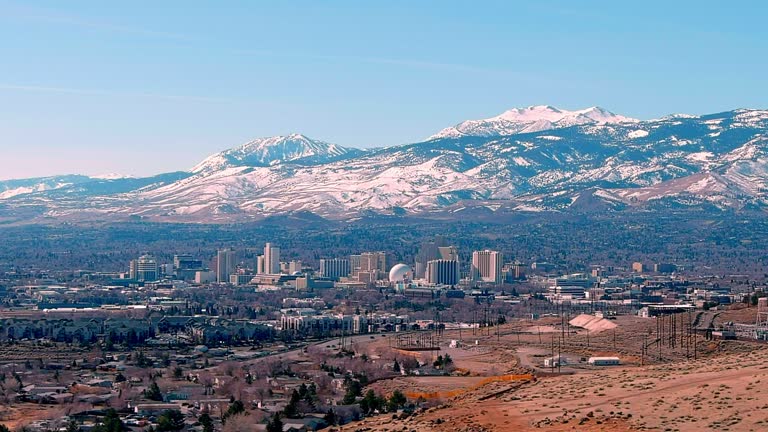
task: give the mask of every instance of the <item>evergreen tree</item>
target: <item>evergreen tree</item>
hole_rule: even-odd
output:
[[[346,393],[341,403],[345,405],[350,405],[355,403],[356,397],[362,395],[362,386],[360,381],[352,379],[348,375],[345,379],[344,385],[346,389]]]
[[[91,430],[94,432],[120,432],[125,430],[125,426],[117,413],[114,409],[109,409],[106,413],[103,422],[99,424]]]
[[[227,410],[222,417],[222,421],[225,422],[229,418],[234,416],[239,415],[245,412],[245,407],[242,401],[238,400],[234,400],[229,406]]]
[[[283,411],[285,417],[290,418],[299,418],[300,416],[298,405],[302,398],[301,399],[300,393],[294,390],[290,400]]]
[[[387,411],[393,412],[403,406],[407,403],[407,399],[403,393],[399,390],[395,390],[390,397],[387,403]]]
[[[443,359],[442,355],[438,355],[437,359],[433,362],[433,366],[437,368],[441,367],[443,363]]]
[[[155,401],[163,401],[163,396],[161,391],[159,387],[155,381],[153,381],[149,388],[145,390],[144,394],[146,398]]]
[[[80,426],[73,420],[69,420],[71,421],[67,424],[66,431],[67,432],[80,432],[81,430]]]
[[[375,411],[383,409],[386,405],[386,400],[381,397],[376,395],[374,391],[371,389],[366,392],[366,394],[360,402],[360,407],[363,412],[367,414],[375,413]]]
[[[22,391],[20,390],[24,387],[23,382],[21,377],[18,373],[14,373],[14,379],[15,379],[17,383],[17,387],[18,391]]]
[[[199,421],[203,428],[203,432],[214,432],[213,420],[212,419],[209,414],[205,413],[204,413],[198,417],[198,421]]]
[[[282,432],[283,430],[283,423],[278,413],[276,413],[270,420],[267,424],[266,431],[267,432]]]
[[[313,381],[308,388],[308,392],[305,398],[305,400],[309,403],[315,404],[313,403],[318,400],[317,389],[317,388],[314,382]]]
[[[159,432],[166,432],[179,431],[184,428],[184,416],[181,412],[174,410],[166,410],[158,419],[158,424],[156,430]]]
[[[336,415],[332,408],[330,409],[329,409],[325,416],[323,418],[330,426],[334,426],[337,424],[338,420]]]

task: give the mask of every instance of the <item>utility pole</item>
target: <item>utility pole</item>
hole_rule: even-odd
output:
[[[661,345],[662,339],[657,339],[658,343],[658,360],[660,363],[662,358],[661,353]]]
[[[500,313],[497,312],[496,326],[497,342],[500,342],[500,323],[501,317]]]
[[[697,360],[697,337],[695,333],[693,335],[694,347],[693,345],[694,356],[694,360]]]
[[[677,314],[672,314],[671,319],[671,331],[670,336],[671,348],[676,348],[676,342],[677,320]]]
[[[565,328],[564,317],[565,319],[564,312],[564,305],[561,301],[560,306],[560,310],[561,328],[561,332],[560,341],[564,340],[565,336]],[[560,343],[559,341],[558,346],[559,348]]]
[[[487,304],[486,307],[486,316],[487,314],[486,322],[486,326],[488,327],[487,331],[487,335],[490,336],[491,336],[491,313],[490,308]]]
[[[691,333],[692,325],[691,316],[691,312],[689,308],[688,311],[688,324],[686,338],[686,359],[690,359],[690,351]]]
[[[680,339],[679,344],[680,342],[681,347],[685,345],[685,331],[686,333],[685,325],[684,316],[685,318],[685,314],[684,311],[681,315],[680,330]]]
[[[658,361],[661,362],[661,353],[663,341],[664,315],[660,314],[657,318],[657,330],[656,339],[658,355]]]
[[[551,348],[551,372],[554,372],[554,339],[555,337],[554,332],[552,335]]]

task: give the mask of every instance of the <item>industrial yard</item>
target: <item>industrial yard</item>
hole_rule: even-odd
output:
[[[457,369],[468,376],[432,377],[406,377],[376,382],[375,388],[384,392],[398,389],[434,397],[426,407],[409,416],[378,416],[345,426],[341,430],[366,431],[505,431],[509,430],[600,431],[654,430],[663,431],[760,431],[768,427],[768,408],[764,383],[768,381],[768,346],[755,341],[713,340],[702,334],[692,334],[698,351],[694,355],[692,342],[686,354],[686,333],[683,343],[661,345],[661,358],[656,347],[642,349],[649,332],[652,336],[657,326],[655,318],[617,317],[615,326],[591,333],[581,329],[573,329],[564,345],[558,319],[541,319],[539,327],[523,321],[500,327],[498,335],[492,330],[461,335],[469,342],[461,347],[442,350],[454,359]],[[543,361],[551,354],[553,334],[556,346],[560,338],[561,356],[574,361],[559,368],[545,368]],[[622,363],[617,366],[597,366],[583,360],[585,356],[619,357]],[[755,308],[722,312],[725,319],[753,320]],[[508,381],[487,379],[504,376],[519,377]],[[525,379],[525,372],[533,373],[534,379]],[[457,337],[459,333],[447,332],[446,337]]]

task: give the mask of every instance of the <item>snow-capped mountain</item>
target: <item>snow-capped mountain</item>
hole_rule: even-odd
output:
[[[116,176],[112,178],[106,178],[99,176],[68,175],[26,179],[0,181],[0,201],[14,199],[31,199],[49,202],[53,205],[60,204],[62,200],[70,200],[77,201],[83,198],[109,196],[116,194],[138,191],[147,188],[154,188],[164,184],[176,182],[192,174],[184,172],[172,172],[144,178],[136,178],[128,176]]]
[[[42,192],[65,187],[84,182],[90,181],[91,177],[76,175],[65,175],[61,176],[57,176],[14,180],[0,181],[0,199],[6,199],[21,195],[37,192]]]
[[[300,134],[293,134],[286,136],[280,136],[261,138],[248,142],[240,146],[210,156],[192,169],[192,173],[210,173],[227,168],[245,166],[269,166],[289,162],[301,165],[314,165],[326,163],[360,154],[362,150],[343,147],[338,145],[312,139]]]
[[[602,124],[633,123],[639,120],[615,114],[599,107],[592,107],[580,110],[572,111],[560,109],[550,106],[544,105],[510,109],[497,116],[479,120],[468,120],[451,127],[444,129],[427,139],[454,138],[465,136],[506,136],[522,133],[537,132],[545,130],[584,124]]]
[[[55,189],[35,187],[40,178],[29,184],[0,182],[0,193],[22,187],[35,189],[0,198],[0,220],[43,218],[59,220],[138,217],[160,221],[223,222],[260,219],[272,215],[307,211],[327,218],[350,219],[373,213],[430,217],[458,217],[470,210],[496,215],[525,211],[617,211],[636,208],[661,209],[688,207],[715,209],[768,209],[768,110],[738,110],[702,116],[671,116],[649,121],[635,121],[592,109],[574,115],[544,107],[550,127],[545,130],[490,135],[464,134],[368,151],[345,148],[296,135],[261,139],[209,157],[189,173],[172,173],[148,179],[85,180]],[[537,109],[522,109],[507,117],[522,116]]]

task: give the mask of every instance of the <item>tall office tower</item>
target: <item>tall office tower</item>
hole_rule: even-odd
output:
[[[322,277],[337,280],[342,277],[348,277],[350,274],[350,260],[346,259],[320,259],[320,270],[319,272]]]
[[[352,276],[356,276],[360,270],[361,268],[361,255],[357,254],[359,255],[350,255],[350,273]]]
[[[439,259],[446,260],[452,260],[459,261],[458,251],[456,246],[442,246],[438,247],[439,255]]]
[[[501,253],[497,251],[483,250],[485,251],[474,251],[472,257],[471,278],[474,280],[498,284],[502,282],[502,264],[503,258]]]
[[[363,277],[367,281],[374,280],[378,280],[385,277],[390,267],[390,263],[394,260],[385,252],[365,252],[360,255],[360,264],[359,271],[355,274],[358,276],[358,280],[363,281],[359,278]]]
[[[424,278],[425,276],[427,262],[441,258],[439,248],[442,247],[449,246],[442,236],[437,236],[432,240],[426,241],[421,244],[419,251],[416,256],[414,277],[420,279]]]
[[[360,253],[360,272],[369,272],[377,269],[378,260],[376,255],[372,253],[368,252]]]
[[[159,268],[156,260],[150,255],[144,255],[139,258],[130,262],[130,278],[139,281],[157,281],[159,274]]]
[[[428,261],[426,268],[426,281],[431,284],[456,285],[459,283],[460,276],[459,271],[459,262],[456,260],[447,260],[440,259],[436,260]]]
[[[281,274],[280,263],[280,251],[279,247],[272,246],[272,243],[266,243],[264,250],[265,273],[270,274]]]
[[[174,258],[172,272],[165,274],[169,274],[173,273],[178,279],[185,280],[194,280],[197,271],[203,270],[203,265],[201,260],[196,260],[190,255],[174,255]]]
[[[222,283],[229,283],[230,279],[230,275],[234,273],[236,266],[236,254],[235,249],[227,249],[219,250],[217,254],[217,266],[216,268],[217,282]]]
[[[514,266],[514,277],[517,281],[523,278],[525,274],[525,265],[521,263],[515,261]]]
[[[390,260],[385,252],[365,252],[360,255],[360,271],[369,271],[378,270],[382,272],[388,271],[388,265]]]
[[[298,260],[293,260],[288,263],[288,274],[292,274],[299,273],[302,271],[302,265],[303,267],[302,261]]]
[[[185,266],[185,263],[189,262],[194,261],[193,257],[190,255],[182,255],[176,254],[178,255],[174,255],[174,261],[173,263],[174,269],[189,268]]]
[[[199,269],[203,267],[203,262],[199,260],[192,258],[192,255],[173,255],[173,270],[180,270]]]
[[[256,261],[256,273],[259,274],[267,274],[266,270],[265,259],[264,255],[258,255]]]

